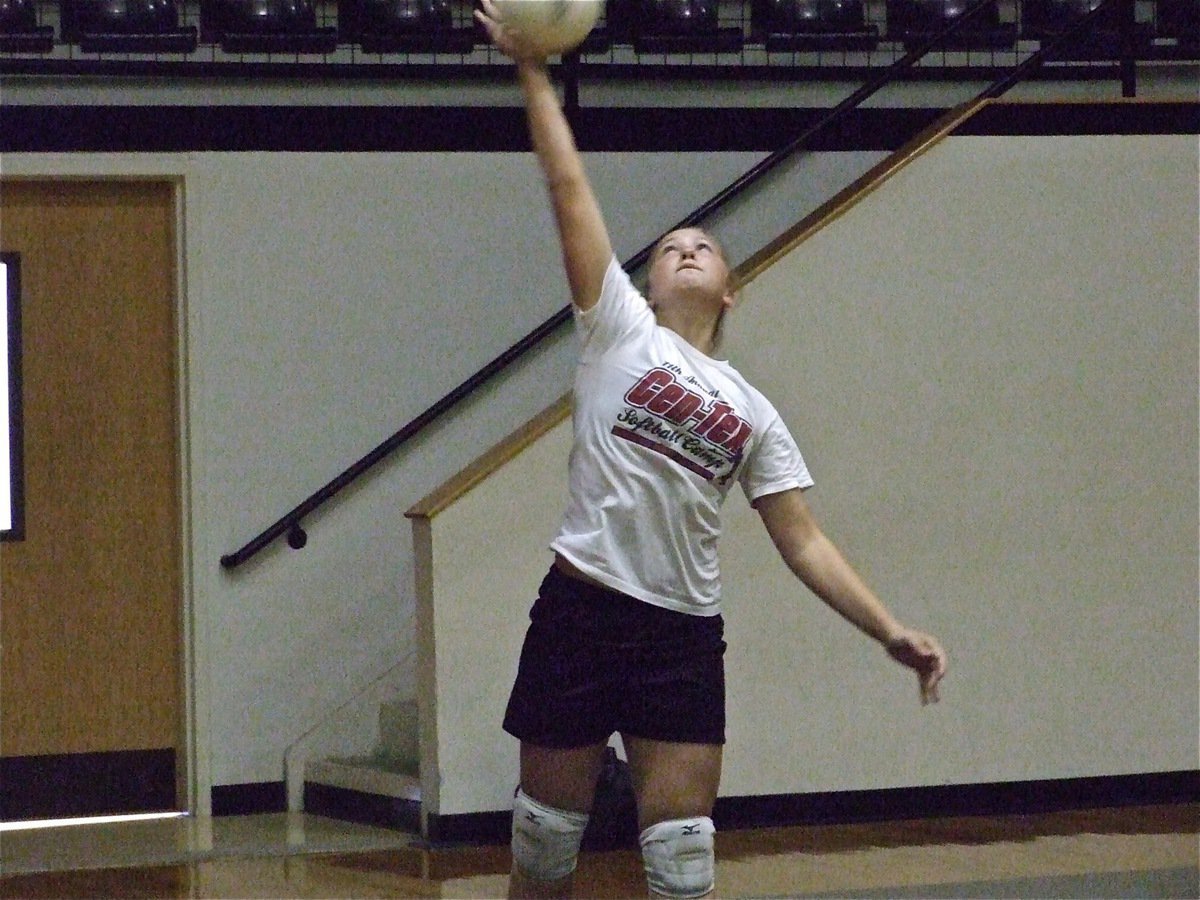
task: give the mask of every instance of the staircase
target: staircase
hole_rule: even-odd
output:
[[[348,694],[342,703],[322,716],[287,747],[283,757],[288,810],[414,832],[420,832],[421,805],[418,703],[416,699],[416,650],[411,647],[386,669]],[[402,630],[402,634],[415,634],[415,627],[410,620]]]

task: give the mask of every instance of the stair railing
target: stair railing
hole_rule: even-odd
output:
[[[569,305],[561,309],[302,502],[297,505],[240,548],[219,558],[221,566],[229,570],[240,566],[283,535],[292,549],[304,548],[308,539],[303,520],[401,447],[485,383],[543,341],[572,319]],[[806,147],[816,135],[840,121],[848,113],[883,88],[901,79],[919,60],[989,8],[993,0],[978,0],[941,30],[920,43],[838,103],[789,143],[771,154],[667,231],[698,225]],[[1122,48],[1118,59],[1123,96],[1136,95],[1134,43],[1135,9],[1133,0],[1104,0],[979,95],[978,99],[997,98],[1054,56],[1058,49],[1093,29],[1114,7],[1118,8]],[[628,271],[636,271],[646,263],[653,249],[653,243],[642,248],[623,264]],[[577,85],[567,83],[568,99],[577,98]],[[568,116],[576,103],[567,103]],[[569,78],[574,67],[565,67]]]

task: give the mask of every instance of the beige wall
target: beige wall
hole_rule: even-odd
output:
[[[726,346],[733,361],[774,400],[796,435],[818,483],[809,496],[826,528],[900,616],[941,635],[953,659],[941,706],[921,710],[913,683],[876,648],[815,601],[783,568],[751,509],[736,495],[727,508],[723,551],[729,654],[729,741],[723,796],[1058,778],[1188,769],[1197,767],[1196,523],[1197,519],[1197,143],[1195,137],[948,138],[748,285]],[[563,424],[432,520],[428,615],[437,656],[427,671],[425,703],[437,703],[423,773],[429,812],[445,815],[507,808],[515,781],[515,745],[499,724],[532,595],[550,559],[544,549],[561,512],[568,434]]]
[[[760,537],[741,539],[753,516],[733,510],[727,543],[734,692],[727,793],[858,788],[1120,774],[1197,767],[1197,142],[1195,137],[950,138],[750,285],[729,351],[777,402],[806,452],[818,485],[810,497],[829,530],[899,613],[943,636],[954,660],[943,707],[919,713],[913,689],[879,654],[793,589]]]
[[[304,756],[370,754],[378,735],[378,679],[413,652],[413,555],[404,510],[558,395],[569,385],[573,340],[568,331],[543,343],[306,522],[310,540],[301,553],[278,541],[249,564],[229,572],[218,562],[562,307],[566,294],[541,183],[528,153],[3,153],[0,170],[6,178],[164,180],[181,186],[178,330],[185,616],[183,640],[188,694],[190,810],[207,811],[211,786],[280,781],[288,748],[302,740]],[[756,163],[763,154],[589,154],[589,171],[604,204],[620,254],[630,254]],[[777,219],[763,213],[737,236],[754,247],[871,165],[875,153],[814,154],[792,167]],[[401,667],[395,680],[398,701],[410,697],[416,687]]]

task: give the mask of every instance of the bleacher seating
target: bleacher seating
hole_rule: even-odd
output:
[[[899,42],[909,49],[926,42],[953,21],[966,13],[973,5],[972,0],[887,0],[887,37]],[[998,3],[992,0],[981,12],[977,12],[939,46],[951,50],[997,49],[1013,47],[1018,32],[1015,23],[1001,23]]]
[[[469,52],[480,37],[474,26],[456,27],[450,0],[338,0],[338,27],[341,40],[360,45],[366,53],[424,52]]]
[[[63,0],[61,10],[61,30],[64,41],[78,45],[83,52],[93,53],[114,52],[165,52],[186,53],[195,50],[198,40],[195,26],[181,27],[177,0]]]
[[[0,0],[0,52],[37,53],[49,53],[54,47],[54,30],[52,26],[38,24],[37,11],[33,0]]]
[[[1195,51],[1200,48],[1200,0],[1159,0],[1156,7],[1155,28],[1156,37],[1174,42],[1178,45]]]
[[[332,26],[318,25],[314,0],[201,0],[201,34],[207,42],[218,44],[228,53],[307,53],[316,54],[333,52],[338,43],[337,29]]]
[[[740,51],[744,43],[744,32],[740,26],[724,26],[719,19],[719,0],[609,0],[608,7],[609,28],[614,40],[627,39],[638,53],[731,53]]]
[[[837,77],[838,68],[867,69],[889,65],[903,53],[923,45],[972,9],[972,14],[953,35],[937,41],[923,71],[951,77],[962,68],[1006,68],[1047,41],[1056,41],[1103,0],[988,0],[979,8],[970,0],[607,0],[600,22],[576,54],[598,73],[602,67],[635,68],[708,66],[733,74],[739,66],[759,67],[754,76],[794,73],[793,77]],[[506,64],[471,15],[479,0],[0,0],[0,65],[17,56],[50,55],[58,64],[97,61],[112,72],[122,61],[115,54],[173,55],[172,71],[185,70],[190,62],[203,63],[207,71],[250,65],[279,63],[291,73],[313,65],[469,66]],[[1200,0],[1137,0],[1133,50],[1137,59],[1200,60]],[[1112,60],[1126,49],[1116,8],[1110,8],[1086,35],[1057,48],[1056,60]],[[36,61],[20,60],[16,71],[36,71]],[[114,54],[110,59],[88,60],[90,54]]]
[[[830,50],[873,51],[879,44],[879,26],[866,22],[863,0],[753,0],[751,16],[751,33],[754,39],[763,43],[767,52],[778,51]]]

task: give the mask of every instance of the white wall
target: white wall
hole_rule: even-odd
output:
[[[433,485],[454,472],[563,389],[568,369],[553,346],[510,379],[508,389],[486,387],[467,414],[442,425],[309,524],[310,546],[298,554],[279,545],[232,575],[215,568],[216,558],[240,545],[566,304],[566,297],[539,178],[526,155],[198,157],[189,180],[189,242],[201,273],[190,301],[198,316],[193,361],[193,449],[198,459],[196,507],[197,597],[212,597],[207,616],[212,640],[211,731],[214,785],[279,779],[281,751],[300,732],[411,648],[412,563],[403,511]],[[605,185],[637,184],[645,192],[683,160],[650,159],[638,167],[610,160]],[[711,166],[686,200],[675,199],[680,216],[744,167],[744,159]],[[652,236],[645,225],[640,232],[617,228],[629,253]],[[254,198],[233,214],[230,199]]]
[[[570,331],[517,365],[306,523],[310,544],[298,553],[278,542],[239,570],[223,571],[218,563],[568,302],[540,178],[527,154],[5,154],[0,176],[175,176],[183,181],[182,306],[189,596],[193,809],[206,811],[210,786],[281,780],[287,747],[412,650],[413,564],[406,508],[569,387]],[[761,154],[598,154],[587,160],[622,256],[630,255],[748,169]],[[881,154],[821,154],[797,165],[782,201],[731,240],[757,246],[871,165]],[[363,734],[362,753],[371,750],[372,710],[364,708],[335,726]]]
[[[735,664],[727,794],[966,783],[1180,770],[1197,768],[1197,481],[1198,147],[1195,135],[1150,137],[952,138],[906,169],[749,286],[728,352],[772,395],[795,430],[818,483],[809,498],[832,534],[899,613],[943,637],[953,660],[942,707],[919,712],[914,687],[883,656],[792,588],[787,574],[756,560],[770,555],[752,511],[730,510],[731,642]],[[758,352],[785,331],[791,335],[778,356]]]
[[[828,531],[902,618],[941,636],[952,658],[942,705],[921,709],[914,679],[817,601],[784,569],[753,511],[735,491],[726,508],[722,555],[729,654],[729,728],[722,796],[735,796],[1032,780],[1196,769],[1197,765],[1197,378],[1198,248],[1195,137],[949,138],[751,282],[731,320],[726,349],[734,362],[773,399],[797,436],[818,484],[808,496]],[[423,773],[434,812],[445,815],[507,808],[515,781],[516,744],[499,727],[532,597],[551,557],[544,549],[561,512],[570,428],[564,423],[432,520],[433,609],[436,632],[437,769]]]
[[[485,447],[524,421],[565,386],[570,340],[552,342],[309,522],[310,546],[298,553],[278,544],[241,570],[223,572],[217,562],[565,303],[543,199],[529,159],[522,154],[84,154],[4,154],[2,176],[179,176],[184,184],[183,308],[190,626],[193,685],[191,760],[196,812],[207,809],[209,786],[280,780],[286,746],[411,649],[412,552],[404,510]],[[755,154],[603,154],[588,160],[623,256],[632,252],[760,158]],[[754,209],[722,233],[736,256],[751,250],[874,163],[881,154],[821,154],[796,167],[773,190],[770,210]],[[820,484],[813,501],[824,504],[832,492],[831,455],[806,442]],[[849,549],[879,570],[877,579],[891,598],[895,576],[850,534]],[[833,496],[828,514],[856,508]]]

